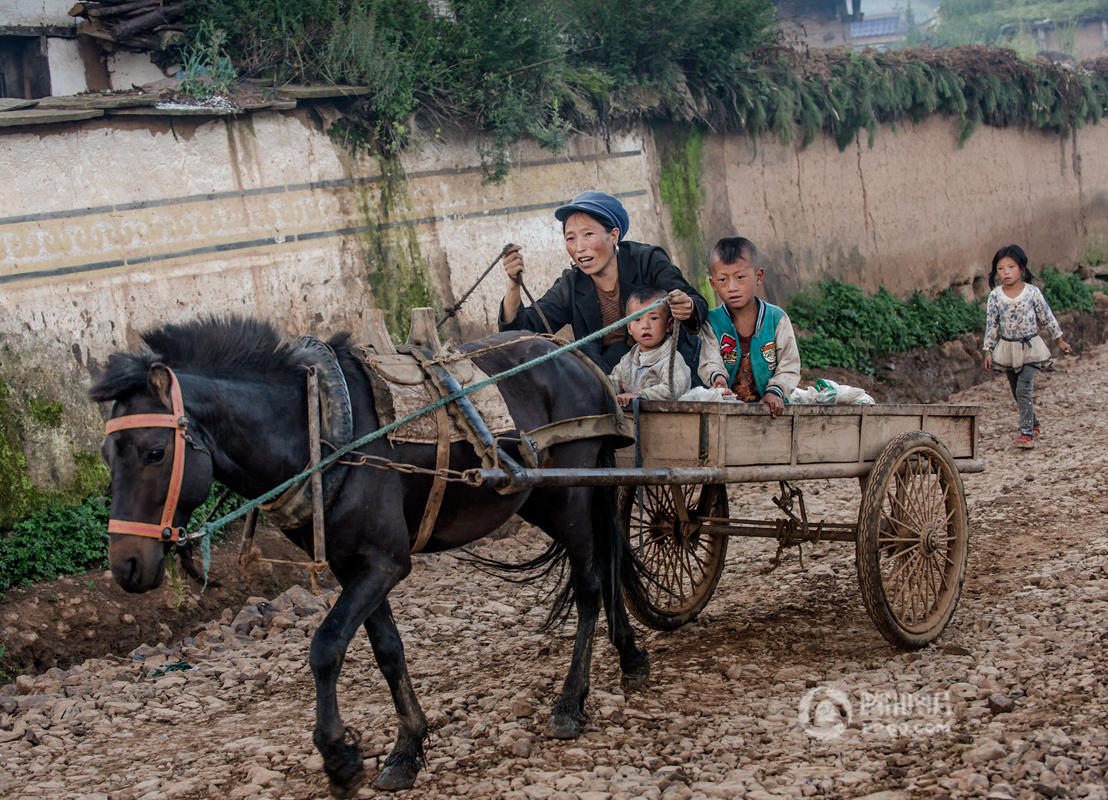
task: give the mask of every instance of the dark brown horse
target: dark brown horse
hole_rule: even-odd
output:
[[[143,336],[149,351],[114,354],[90,394],[95,401],[112,401],[110,426],[102,450],[111,471],[112,517],[117,521],[173,528],[186,524],[193,509],[207,497],[213,477],[243,496],[255,498],[298,473],[308,461],[307,394],[299,347],[284,343],[269,324],[233,318],[167,326]],[[351,796],[363,780],[362,756],[340,718],[336,684],[346,650],[358,627],[364,625],[395,704],[400,723],[397,741],[374,785],[395,790],[413,785],[422,762],[427,723],[414,692],[386,595],[411,569],[410,552],[433,480],[427,475],[363,468],[349,470],[326,510],[326,554],[343,591],[313,637],[309,658],[318,696],[314,738],[335,796]],[[619,653],[624,685],[633,688],[649,674],[647,653],[636,645],[620,590],[642,591],[628,548],[618,532],[612,491],[587,487],[538,488],[507,495],[450,482],[426,551],[449,550],[484,536],[516,513],[552,536],[551,557],[569,561],[569,585],[561,597],[576,603],[577,631],[570,669],[553,707],[547,733],[558,738],[575,738],[582,730],[594,630],[603,600],[611,639]],[[610,412],[611,399],[599,376],[574,356],[564,355],[499,383],[515,423],[524,431],[562,419]],[[159,586],[170,544],[148,536],[112,532],[109,559],[115,579],[128,591],[143,592]],[[499,334],[463,347],[487,375],[496,373],[551,351],[550,342],[515,334]],[[355,438],[379,428],[370,386],[351,352],[345,334],[329,341],[349,388]],[[609,465],[611,442],[588,439],[554,445],[539,453],[543,466],[569,468]],[[434,445],[395,444],[381,437],[360,450],[395,462],[430,467],[436,465]],[[451,446],[450,467],[460,469],[481,466],[472,447],[462,441]],[[291,540],[311,551],[311,522],[284,531]],[[150,419],[174,420],[179,414],[188,420],[183,434]],[[183,458],[179,486],[171,486],[174,458]],[[161,517],[171,493],[179,494],[176,509]],[[182,409],[173,409],[173,385],[179,385]]]

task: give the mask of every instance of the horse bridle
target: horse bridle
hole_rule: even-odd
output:
[[[172,414],[142,413],[125,415],[111,419],[105,424],[105,434],[109,435],[118,431],[131,429],[165,427],[174,429],[174,450],[169,487],[159,524],[109,518],[108,533],[126,534],[158,539],[164,542],[177,543],[186,537],[186,529],[179,527],[172,527],[172,521],[176,512],[183,480],[186,444],[207,453],[206,448],[196,442],[188,433],[189,420],[185,414],[181,390],[176,376],[171,369],[163,364],[154,364],[164,367],[170,378],[170,395]]]

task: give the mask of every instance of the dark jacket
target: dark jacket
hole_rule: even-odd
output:
[[[678,349],[695,377],[698,364],[699,337],[698,332],[700,323],[707,318],[708,303],[687,281],[662,248],[625,240],[619,244],[618,265],[621,304],[625,306],[627,297],[636,289],[655,287],[668,291],[680,289],[690,296],[694,304],[694,315],[681,326],[678,338]],[[568,323],[576,339],[601,329],[601,312],[598,297],[593,279],[575,266],[564,271],[547,292],[534,303],[542,309],[554,333]],[[634,343],[625,333],[624,340],[605,348],[597,338],[579,348],[608,374]],[[522,307],[510,323],[504,323],[502,305],[499,317],[499,330],[524,330],[546,332],[541,319],[533,306]]]

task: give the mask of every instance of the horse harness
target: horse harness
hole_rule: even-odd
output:
[[[463,395],[435,408],[435,468],[427,469],[357,452],[352,453],[358,460],[341,460],[328,468],[365,466],[431,476],[432,482],[410,553],[421,552],[432,535],[447,483],[451,481],[464,482],[462,474],[449,469],[452,423],[479,456],[484,467],[503,469],[511,475],[522,473],[523,467],[502,449],[501,441],[508,439],[518,442],[521,459],[527,467],[534,468],[539,465],[539,453],[550,446],[580,439],[608,436],[631,437],[630,424],[613,398],[614,413],[571,418],[554,422],[512,437],[496,436],[469,395]],[[459,370],[466,362],[472,371],[470,378],[475,382],[485,376],[471,361],[479,353],[454,353],[414,344],[398,345],[393,354],[379,353],[372,344],[353,349],[377,399],[389,381],[418,382],[428,386],[432,396],[440,400],[462,390],[462,382],[448,366],[452,364]],[[332,377],[320,385],[321,404],[329,393],[336,392],[341,402],[349,402],[349,393],[342,371],[329,347],[317,340],[311,349],[331,364],[315,363],[315,368]],[[311,505],[320,521],[316,527],[315,564],[322,560],[322,505],[313,493]],[[322,427],[329,446],[337,450],[353,439],[353,433],[341,435],[337,441],[330,436],[325,418]],[[607,376],[587,357],[573,351],[573,355],[586,365],[609,387]],[[306,522],[304,483],[286,493],[300,489],[299,524]],[[497,490],[505,494],[520,490],[510,484]],[[396,374],[406,370],[409,377],[401,378]],[[318,452],[319,442],[311,445],[312,452]],[[262,506],[268,515],[273,514],[270,506]],[[328,494],[324,504],[329,504],[334,497]],[[270,505],[282,505],[281,497]],[[302,344],[312,337],[301,337]]]
[[[432,475],[432,484],[411,552],[421,552],[432,534],[447,482],[463,480],[449,468],[451,417],[487,467],[502,468],[514,475],[524,468],[506,454],[469,397],[463,395],[436,409],[436,462],[433,470],[354,452],[357,461],[338,461],[321,471],[316,471],[261,507],[278,528],[296,528],[313,522],[313,560],[309,562],[284,562],[278,559],[260,558],[265,562],[293,563],[310,568],[314,584],[317,571],[326,566],[323,526],[324,509],[336,498],[349,466],[365,466]],[[336,451],[353,441],[353,414],[348,385],[332,348],[314,337],[304,336],[298,340],[299,359],[307,374],[310,468],[318,465],[323,442]],[[188,432],[189,425],[177,377],[167,365],[154,364],[165,369],[170,379],[171,414],[148,413],[125,415],[109,420],[104,428],[107,435],[126,429],[166,427],[174,430],[175,443],[169,488],[159,524],[109,519],[108,532],[143,536],[177,544],[187,539],[186,529],[172,526],[183,481],[185,444],[208,453]],[[628,436],[628,422],[614,401],[615,413],[572,418],[548,424],[518,435],[520,454],[527,467],[537,467],[539,452],[555,444],[601,436]],[[424,373],[424,380],[441,399],[462,389],[461,384],[445,364],[475,355],[434,353],[430,349],[407,345],[398,348],[398,354],[410,359]],[[256,523],[256,508],[247,516],[240,558],[250,549]],[[359,361],[371,384],[380,380],[367,347]],[[575,354],[608,384],[606,375],[587,357]],[[510,486],[502,492],[519,491]]]

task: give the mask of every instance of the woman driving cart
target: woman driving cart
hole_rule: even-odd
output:
[[[555,218],[562,223],[566,250],[574,265],[564,271],[547,292],[531,306],[522,307],[520,279],[525,264],[518,246],[504,255],[504,268],[510,279],[500,309],[499,330],[545,331],[547,322],[552,333],[570,324],[575,338],[581,338],[624,317],[626,300],[634,290],[656,287],[668,291],[671,313],[680,324],[677,334],[678,350],[695,375],[698,352],[698,330],[708,311],[707,301],[690,285],[662,248],[624,239],[630,224],[626,210],[616,197],[600,191],[585,191],[554,211]],[[608,373],[630,349],[625,329],[618,329],[579,348]]]

